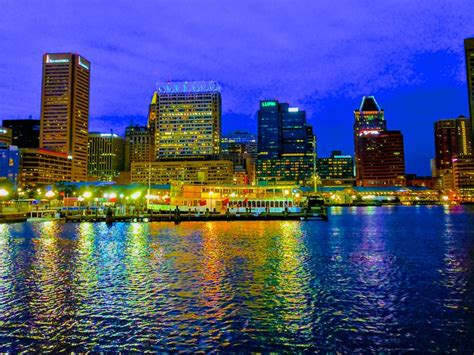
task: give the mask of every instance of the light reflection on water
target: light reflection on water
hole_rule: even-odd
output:
[[[474,346],[474,283],[473,270],[474,238],[472,228],[474,210],[464,207],[441,207],[341,208],[331,210],[330,222],[213,222],[172,224],[164,223],[116,223],[110,228],[101,223],[62,224],[54,222],[0,225],[0,351],[127,351],[162,350],[177,351],[210,350],[303,351],[319,350],[360,351],[367,350],[472,351]]]

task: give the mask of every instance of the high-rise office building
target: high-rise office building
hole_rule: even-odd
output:
[[[6,145],[11,145],[12,143],[12,130],[9,128],[0,126],[0,143],[2,143]]]
[[[403,137],[400,131],[383,131],[375,133],[363,135],[357,138],[357,147],[356,152],[357,161],[356,174],[358,186],[386,186],[405,185],[405,175],[404,146]]]
[[[149,125],[154,135],[155,151],[155,159],[160,160],[176,160],[207,159],[217,157],[220,152],[221,120],[221,95],[218,83],[211,81],[197,82],[172,82],[158,85],[157,90],[154,94],[150,106]]]
[[[95,132],[89,134],[88,157],[88,176],[103,181],[111,181],[118,176],[123,169],[124,146],[124,142],[123,138],[113,133],[101,133]]]
[[[132,126],[126,127],[125,134],[124,159],[124,171],[130,171],[132,162],[149,162],[154,160],[153,138],[152,131],[145,126]]]
[[[465,53],[466,69],[467,76],[468,94],[468,100],[471,124],[471,146],[474,152],[474,38],[468,38],[464,40]]]
[[[10,119],[6,120],[3,120],[3,126],[12,129],[12,144],[20,148],[38,148],[39,146],[40,124],[40,120],[34,119]]]
[[[258,182],[286,181],[297,182],[302,182],[310,178],[313,174],[313,163],[314,159],[313,148],[313,135],[312,126],[308,125],[306,121],[306,112],[296,107],[291,107],[286,103],[280,103],[275,100],[264,100],[260,102],[260,108],[258,112],[258,143],[257,166],[257,178]]]
[[[255,167],[257,155],[257,137],[253,134],[246,132],[242,132],[236,131],[221,138],[221,153],[222,159],[233,161],[235,182],[239,181],[242,183],[252,183],[255,179]]]
[[[447,119],[439,120],[434,123],[435,147],[435,156],[436,170],[439,171],[452,168],[453,159],[463,155],[467,155],[471,154],[470,120],[462,116],[456,119]]]
[[[67,154],[72,162],[71,177],[72,181],[87,181],[87,155],[88,133],[90,74],[90,62],[78,54],[65,53],[51,54],[43,55],[43,67],[40,144],[42,148]]]
[[[391,131],[387,130],[384,113],[373,96],[364,96],[359,109],[354,111],[355,122],[354,123],[354,139],[356,170],[356,182],[358,186],[378,186],[405,185],[405,170],[403,137],[400,131]]]
[[[340,151],[332,151],[331,156],[326,158],[317,158],[317,172],[318,176],[321,180],[323,185],[327,186],[338,185],[346,185],[351,186],[355,183],[354,170],[354,162],[353,157],[349,155],[345,155]]]

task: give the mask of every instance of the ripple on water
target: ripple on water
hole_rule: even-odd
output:
[[[0,225],[0,351],[185,351],[201,350],[246,351],[302,351],[321,350],[344,351],[472,351],[474,347],[474,299],[472,209],[414,208],[337,208],[328,222],[222,222],[169,224],[165,223],[117,223],[110,227],[100,223],[64,224],[52,222],[29,224]]]

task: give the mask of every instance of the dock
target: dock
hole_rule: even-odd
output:
[[[294,220],[317,220],[328,221],[327,213],[267,213],[257,214],[249,213],[235,214],[205,213],[201,214],[187,213],[174,213],[159,213],[132,215],[125,215],[113,216],[112,221],[115,222],[173,222],[177,223],[184,222],[223,221],[271,221]],[[106,222],[106,215],[68,215],[64,217],[66,222]]]

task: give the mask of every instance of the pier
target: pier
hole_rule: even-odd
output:
[[[111,222],[173,222],[177,223],[190,221],[194,222],[213,221],[253,221],[298,220],[315,220],[328,221],[327,210],[323,209],[318,213],[311,212],[305,213],[263,213],[259,214],[251,213],[243,213],[239,214],[231,213],[203,213],[199,214],[191,213],[183,213],[175,211],[170,211],[170,213],[153,213],[149,214],[121,215],[113,216]],[[75,215],[68,215],[63,218],[66,222],[103,222],[107,221],[106,215],[83,215],[77,214]]]

